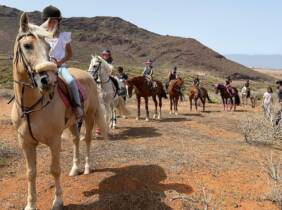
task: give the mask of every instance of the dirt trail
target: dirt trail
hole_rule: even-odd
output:
[[[212,196],[210,206],[218,205],[224,209],[240,209],[251,210],[255,209],[274,210],[279,208],[274,204],[263,199],[269,189],[267,182],[268,178],[266,172],[262,169],[262,164],[269,153],[270,148],[250,146],[245,143],[237,125],[250,113],[257,114],[258,110],[247,109],[247,112],[240,108],[238,112],[222,112],[221,105],[207,105],[209,112],[205,113],[188,112],[188,102],[180,103],[179,116],[169,116],[167,100],[165,103],[163,119],[146,122],[144,120],[136,121],[135,116],[136,111],[134,99],[128,105],[132,111],[132,115],[127,119],[119,119],[119,129],[114,131],[114,138],[108,141],[98,140],[93,140],[92,147],[92,162],[96,169],[89,175],[81,175],[77,177],[67,177],[71,166],[72,150],[72,143],[64,139],[62,149],[62,181],[64,192],[65,209],[77,210],[90,209],[166,209],[203,209],[202,201],[203,197],[202,189],[204,188],[206,193]],[[5,165],[0,167],[0,209],[20,209],[24,207],[26,198],[26,190],[25,167],[23,158],[17,144],[16,133],[11,126],[9,118],[11,105],[5,105],[5,100],[0,100],[0,143],[13,151],[14,156],[8,158]],[[37,181],[38,197],[38,206],[40,210],[50,209],[54,187],[52,178],[49,174],[50,155],[47,146],[41,145],[38,149],[38,177]],[[82,142],[82,158],[85,145]]]

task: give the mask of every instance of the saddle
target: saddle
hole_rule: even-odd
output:
[[[59,95],[66,107],[68,107],[75,108],[76,106],[73,100],[68,87],[64,80],[58,76],[57,79],[57,86]],[[84,87],[82,86],[78,80],[76,80],[77,85],[79,92],[81,103],[83,105],[85,100],[87,99],[86,91]]]
[[[119,96],[126,96],[127,92],[126,94],[126,90],[125,88],[121,88],[119,84],[117,79],[114,77],[110,76],[110,78],[115,87],[116,91],[116,94]]]

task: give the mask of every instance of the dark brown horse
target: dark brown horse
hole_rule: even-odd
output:
[[[188,93],[190,104],[190,111],[192,111],[192,103],[194,99],[195,108],[197,112],[198,104],[198,99],[200,99],[202,103],[203,108],[203,112],[205,112],[205,108],[206,98],[210,103],[212,102],[209,97],[208,92],[205,88],[201,87],[198,87],[194,85],[189,89]]]
[[[178,115],[178,103],[179,99],[181,96],[181,89],[184,83],[183,79],[181,78],[177,78],[176,80],[172,80],[169,82],[168,91],[169,96],[170,100],[170,114],[173,114]],[[172,111],[172,106],[174,107],[174,111]]]
[[[222,84],[216,84],[215,87],[216,93],[217,95],[219,91],[222,99],[224,110],[228,109],[228,100],[229,100],[231,105],[230,106],[230,112],[234,106],[234,112],[236,109],[236,105],[240,105],[240,97],[239,97],[237,88],[233,87],[231,92],[230,94],[226,87],[226,86]]]
[[[137,110],[138,108],[137,116],[137,120],[141,119],[140,118],[140,108],[141,98],[142,96],[145,100],[146,117],[146,121],[149,121],[148,99],[151,95],[155,105],[155,110],[153,118],[156,118],[158,115],[158,119],[162,118],[161,117],[162,99],[162,97],[167,98],[163,85],[160,81],[154,80],[156,87],[150,87],[147,80],[144,76],[139,76],[133,78],[126,81],[128,96],[131,97],[133,89],[135,89],[135,92],[137,100]],[[159,112],[157,112],[157,109],[159,103]],[[157,100],[157,96],[159,100],[158,102]]]

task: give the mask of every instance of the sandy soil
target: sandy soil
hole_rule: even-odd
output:
[[[269,191],[268,176],[263,166],[271,149],[267,147],[251,146],[245,143],[238,127],[248,114],[258,114],[260,110],[240,107],[238,112],[223,112],[221,105],[207,105],[207,113],[197,112],[188,112],[188,102],[181,102],[179,116],[168,116],[168,100],[164,103],[163,120],[152,120],[148,122],[135,120],[136,107],[134,99],[128,104],[133,114],[127,119],[119,119],[119,128],[114,131],[114,139],[106,141],[93,139],[92,150],[92,156],[93,172],[89,175],[82,175],[75,177],[67,176],[71,166],[72,150],[72,143],[64,139],[61,156],[62,164],[62,182],[64,194],[65,209],[74,210],[93,209],[143,209],[203,209],[204,205],[203,189],[209,200],[209,207],[216,207],[220,209],[271,210],[279,209],[275,204],[264,199]],[[9,117],[11,106],[5,104],[5,99],[0,99],[0,142],[9,152],[5,161],[0,167],[0,209],[21,209],[25,206],[27,184],[25,176],[25,164],[20,150],[17,145],[16,134],[11,125]],[[40,210],[50,209],[52,201],[54,186],[52,178],[49,174],[49,167],[50,157],[48,148],[41,144],[38,148],[38,177],[37,181],[38,197],[38,206]],[[85,145],[82,142],[82,158]],[[276,154],[282,153],[278,150],[274,150]]]

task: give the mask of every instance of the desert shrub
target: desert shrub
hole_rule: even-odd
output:
[[[271,116],[270,118],[262,114],[258,115],[248,115],[244,121],[243,119],[240,125],[240,128],[244,136],[246,142],[250,144],[260,143],[263,144],[276,144],[281,145],[282,141],[282,121],[281,119],[278,123],[278,115],[279,109],[276,105],[272,110]]]
[[[275,203],[282,209],[282,186],[281,167],[281,156],[274,156],[272,151],[267,159],[267,162],[264,167],[269,177],[269,183],[268,181],[270,191],[266,194],[265,199],[271,201]]]

